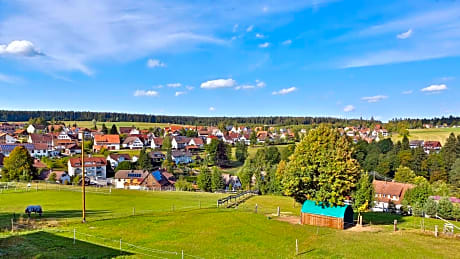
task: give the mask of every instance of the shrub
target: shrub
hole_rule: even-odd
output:
[[[436,215],[436,214],[438,210],[438,204],[433,199],[429,198],[426,202],[424,206],[424,210],[426,214],[432,216]]]
[[[444,197],[439,201],[438,208],[438,214],[440,217],[448,219],[453,217],[453,212],[454,208],[453,205],[448,198]]]

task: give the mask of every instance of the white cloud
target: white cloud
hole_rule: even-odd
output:
[[[254,28],[254,25],[249,25],[251,26],[248,26],[246,30],[247,32],[251,32]]]
[[[239,24],[234,24],[232,31],[235,32],[238,30]]]
[[[194,87],[192,86],[186,86],[186,89],[190,91],[194,89]]]
[[[295,87],[291,87],[289,88],[285,88],[278,91],[274,91],[273,90],[272,95],[284,95],[290,93],[291,93],[297,90],[297,88]]]
[[[148,96],[152,97],[157,96],[160,94],[156,91],[152,90],[137,90],[134,92],[134,96],[138,97],[143,96]]]
[[[256,86],[260,88],[262,88],[266,86],[266,83],[262,81],[258,80],[256,80]]]
[[[157,85],[152,88],[159,89],[160,89],[164,87],[163,85]]]
[[[0,73],[0,83],[14,84],[19,82],[22,81],[22,80],[16,77],[11,76]]]
[[[186,94],[186,92],[184,91],[176,91],[175,94],[176,97],[182,95]]]
[[[293,41],[289,39],[284,41],[281,43],[284,45],[290,45],[292,42]]]
[[[343,112],[351,112],[355,110],[355,107],[352,105],[348,105],[346,106],[345,106],[343,110],[345,111]]]
[[[5,54],[30,57],[40,55],[44,55],[37,49],[36,49],[33,43],[29,41],[25,40],[15,40],[13,41],[12,41],[8,44],[4,45],[0,44],[0,55]]]
[[[262,9],[263,12],[267,12],[269,10],[268,6],[264,6]]]
[[[210,108],[209,106],[209,111],[212,111],[210,112],[215,111],[215,108],[211,106]]]
[[[167,87],[173,88],[177,88],[182,86],[182,84],[180,83],[169,83],[168,82]]]
[[[270,43],[268,42],[267,42],[257,45],[261,48],[265,48],[269,47]]]
[[[399,39],[406,39],[410,37],[411,37],[411,36],[413,32],[413,31],[414,30],[410,29],[407,31],[399,34],[398,33],[396,37]]]
[[[244,89],[242,90],[249,89],[253,89],[257,87],[253,85],[238,85],[240,86],[236,86],[235,89],[235,90],[239,90]]]
[[[414,93],[413,92],[413,90],[405,90],[407,91],[403,91],[402,94],[407,95]]]
[[[265,37],[263,34],[257,33],[256,32],[256,36],[255,34],[256,38],[257,38],[261,39]]]
[[[380,95],[376,95],[378,96],[364,97],[363,97],[360,99],[369,103],[375,103],[383,100],[388,98],[388,96]]]
[[[444,82],[448,81],[455,80],[455,77],[451,76],[444,76],[446,77],[441,77],[440,80],[442,81],[446,81]]]
[[[220,79],[212,80],[204,82],[201,84],[201,88],[206,89],[228,88],[234,87],[236,85],[236,81],[230,78],[228,79]]]
[[[151,68],[162,67],[166,67],[166,64],[157,59],[148,59],[147,64],[148,67]]]
[[[440,84],[438,85],[435,84],[431,85],[427,87],[421,89],[422,92],[438,92],[443,91],[448,89],[446,85],[444,84]]]

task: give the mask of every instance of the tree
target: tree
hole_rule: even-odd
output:
[[[437,214],[438,206],[437,202],[434,200],[430,198],[428,198],[424,206],[424,210],[427,215],[433,216]]]
[[[438,205],[438,215],[443,218],[447,219],[452,218],[453,214],[454,207],[450,200],[446,197],[444,197],[440,199]]]
[[[129,170],[134,169],[134,168],[133,164],[129,161],[122,161],[122,163],[121,161],[115,169],[115,172],[118,172],[120,170]]]
[[[211,180],[211,187],[213,191],[222,190],[224,187],[223,179],[219,170],[217,167],[213,167],[212,171]]]
[[[359,212],[360,213],[364,212],[371,208],[373,206],[373,202],[375,195],[375,191],[373,185],[370,180],[369,175],[366,173],[361,176],[361,177],[357,185],[356,191],[353,196],[353,208],[354,210]]]
[[[79,185],[81,179],[81,175],[76,175],[73,179],[72,181],[74,185]]]
[[[394,180],[398,182],[407,183],[413,183],[416,176],[416,174],[409,168],[404,166],[400,166],[397,170],[395,174]]]
[[[451,170],[453,164],[454,164],[457,157],[456,144],[457,146],[457,140],[454,134],[455,133],[451,133],[447,139],[441,151],[441,155],[444,161],[444,164],[447,169],[447,170]]]
[[[430,185],[427,181],[423,181],[423,182],[418,183],[415,187],[408,190],[406,192],[404,196],[404,203],[414,206],[416,203],[425,204],[425,203],[428,198],[428,197],[432,195],[432,190]]]
[[[403,139],[402,140],[402,150],[410,150],[410,145],[409,140],[407,136],[408,135],[404,135]]]
[[[208,165],[205,165],[201,167],[201,171],[199,175],[198,174],[197,183],[198,187],[203,191],[208,192],[212,190],[211,183],[211,174],[209,168],[206,166]]]
[[[101,132],[105,134],[108,134],[108,129],[105,124],[104,122],[102,125],[102,127]]]
[[[253,131],[252,129],[250,136],[250,144],[254,146],[255,145],[257,144],[257,134],[254,129]]]
[[[138,169],[146,170],[149,171],[153,170],[154,167],[152,163],[152,159],[150,158],[148,153],[147,153],[145,148],[143,148],[140,152],[139,159],[138,157],[137,165]]]
[[[245,161],[248,155],[248,149],[246,145],[243,141],[239,141],[238,143],[237,141],[235,153],[236,160],[242,163]]]
[[[51,172],[48,178],[48,181],[52,182],[56,182],[57,181],[56,178],[57,177],[56,173],[52,172],[52,174]]]
[[[460,158],[457,158],[453,166],[452,165],[452,169],[449,173],[449,183],[453,185],[456,188],[460,188]]]
[[[4,169],[2,173],[2,178],[7,181],[15,181],[20,180],[25,181],[29,181],[36,177],[36,172],[33,166],[34,160],[30,155],[27,149],[23,146],[17,146],[12,151],[9,156],[4,159]]]
[[[112,124],[112,126],[110,130],[110,134],[114,134],[118,135],[119,134],[117,128],[115,124]]]
[[[410,168],[417,174],[415,175],[427,177],[428,176],[426,171],[423,170],[423,164],[424,162],[427,158],[427,154],[424,152],[423,147],[418,147],[414,149],[412,157],[412,162]]]
[[[93,127],[92,128],[93,130],[97,130],[97,123],[96,119],[93,119],[92,122]]]
[[[189,182],[182,177],[184,176],[181,176],[177,182],[176,180],[175,186],[176,190],[183,191],[193,191],[194,189],[192,183]]]
[[[212,139],[211,143],[205,147],[207,153],[210,161],[212,161],[214,165],[223,166],[228,160],[228,149],[227,145],[223,142],[223,140]]]
[[[318,128],[309,131],[308,133],[297,146],[295,151],[291,157],[291,161],[287,163],[285,175],[282,182],[285,195],[293,196],[297,201],[301,202],[307,199],[311,199],[319,202],[323,202],[333,205],[342,205],[344,200],[351,192],[354,188],[359,176],[360,167],[357,161],[352,158],[353,149],[352,145],[346,137],[341,135],[338,131],[321,124]]]
[[[242,189],[249,190],[251,187],[252,175],[253,177],[254,173],[252,166],[252,161],[251,159],[247,159],[244,164],[242,168],[239,170],[238,175],[239,178],[242,185]]]

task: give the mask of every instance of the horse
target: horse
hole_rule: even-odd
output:
[[[25,210],[25,212],[30,218],[31,213],[34,212],[35,214],[39,214],[40,218],[42,215],[42,211],[43,213],[41,206],[37,205],[30,205],[32,206],[28,206]]]

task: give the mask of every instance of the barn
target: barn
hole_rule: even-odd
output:
[[[327,206],[322,206],[322,203],[318,204],[314,201],[306,200],[303,205],[301,211],[301,224],[327,227],[339,229],[344,229],[353,226],[353,210],[350,205],[338,206],[331,207]]]

